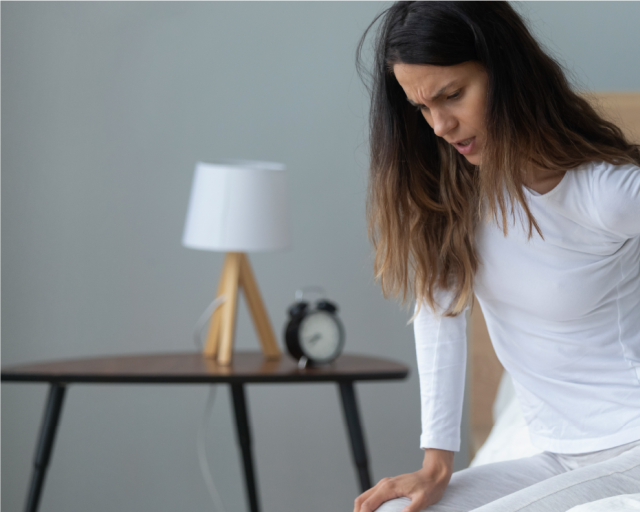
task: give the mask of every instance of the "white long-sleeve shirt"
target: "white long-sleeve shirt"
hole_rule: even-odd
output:
[[[475,233],[480,265],[475,277],[475,293],[480,303],[497,356],[512,377],[534,447],[558,453],[582,453],[610,448],[640,439],[640,168],[632,165],[617,166],[594,161],[567,172],[555,188],[542,196],[525,188],[530,208],[544,236],[544,241],[536,233],[528,240],[528,227],[519,221],[510,223],[507,238],[495,223],[481,223]],[[423,305],[414,322],[421,395],[422,421],[421,447],[459,451],[466,356],[466,324],[465,313],[450,319]],[[440,303],[447,306],[447,295],[446,291],[438,296]]]

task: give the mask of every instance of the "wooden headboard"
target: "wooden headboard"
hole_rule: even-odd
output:
[[[470,321],[469,344],[469,377],[470,381],[469,436],[470,460],[474,455],[487,438],[493,425],[492,408],[503,369],[493,350],[480,307],[476,301],[473,306]],[[590,92],[583,94],[604,117],[617,124],[633,142],[640,144],[640,93],[614,93]]]

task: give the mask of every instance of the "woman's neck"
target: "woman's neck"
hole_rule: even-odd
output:
[[[538,168],[535,168],[526,174],[524,181],[525,186],[541,195],[543,195],[554,189],[561,181],[566,171],[547,170]]]

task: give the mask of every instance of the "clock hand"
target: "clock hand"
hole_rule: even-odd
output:
[[[323,336],[319,333],[317,333],[309,339],[310,344],[311,343],[314,343],[321,339],[322,337]]]

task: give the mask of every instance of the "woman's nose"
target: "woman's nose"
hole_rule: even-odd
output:
[[[454,117],[445,113],[434,110],[432,113],[433,129],[435,134],[439,137],[443,137],[453,129],[456,125],[456,121]]]

